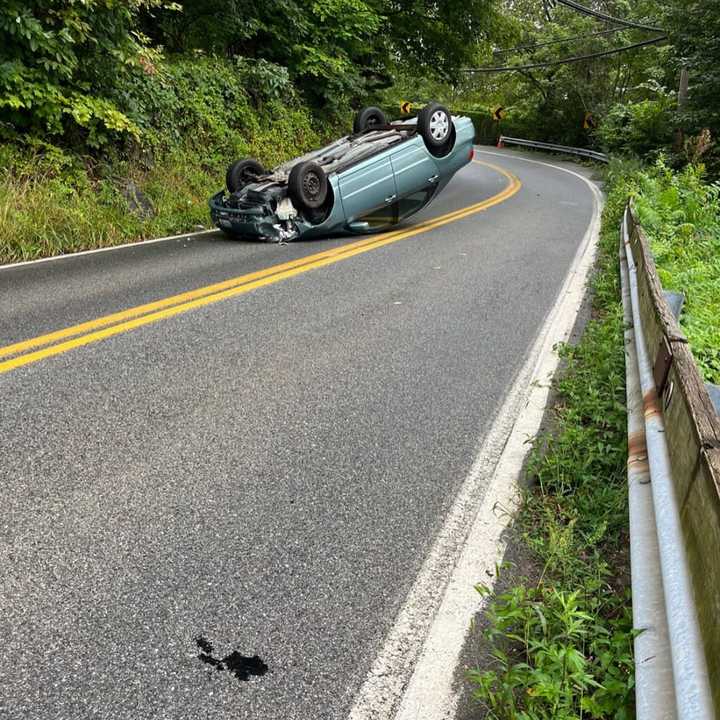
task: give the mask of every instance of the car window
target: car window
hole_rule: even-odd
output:
[[[384,227],[395,225],[403,219],[416,212],[426,205],[430,200],[435,192],[435,188],[431,188],[414,193],[399,200],[389,205],[385,205],[357,218],[355,223],[367,223],[367,229],[375,230]]]
[[[398,219],[400,220],[416,212],[429,202],[434,192],[435,188],[425,189],[400,199],[396,204],[398,205]]]
[[[370,229],[376,229],[397,223],[399,219],[398,210],[398,201],[389,205],[385,205],[357,218],[357,222],[367,223]]]

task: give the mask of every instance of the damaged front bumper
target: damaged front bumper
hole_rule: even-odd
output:
[[[216,226],[228,234],[240,238],[250,238],[262,240],[269,242],[285,242],[297,238],[300,231],[293,219],[281,220],[275,212],[266,204],[232,206],[231,199],[222,190],[209,199],[210,212],[213,221]]]

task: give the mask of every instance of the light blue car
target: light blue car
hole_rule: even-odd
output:
[[[256,160],[246,159],[231,163],[226,176],[227,191],[219,191],[209,201],[213,223],[233,237],[280,242],[302,238],[367,233],[391,228],[425,207],[442,189],[457,171],[472,160],[475,131],[471,119],[453,115],[442,105],[432,102],[425,106],[416,118],[388,123],[382,111],[374,107],[364,108],[355,118],[354,133],[267,172]]]

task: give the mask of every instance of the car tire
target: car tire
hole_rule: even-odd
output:
[[[241,189],[246,185],[255,180],[259,175],[263,175],[265,171],[262,165],[256,160],[248,158],[234,161],[228,168],[226,174],[226,185],[229,192],[234,193]]]
[[[353,131],[355,134],[364,132],[371,129],[373,125],[383,126],[388,124],[384,112],[378,107],[370,106],[372,107],[365,107],[356,114],[353,125]]]
[[[323,205],[328,195],[328,183],[326,174],[320,165],[311,161],[305,161],[292,166],[288,180],[288,194],[293,204],[302,209],[317,209]]]
[[[450,112],[443,106],[435,102],[431,102],[421,109],[417,119],[417,128],[427,147],[432,151],[436,151],[448,145],[452,139],[453,124]]]

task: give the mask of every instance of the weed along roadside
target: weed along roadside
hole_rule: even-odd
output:
[[[500,568],[501,579],[494,591],[480,583],[476,589],[487,598],[482,624],[482,663],[466,674],[482,717],[510,720],[514,718],[655,718],[659,703],[646,701],[653,694],[669,697],[665,718],[685,718],[693,700],[686,690],[708,681],[699,676],[677,684],[677,715],[672,691],[646,684],[635,691],[635,663],[655,662],[653,657],[634,657],[634,650],[652,647],[635,641],[645,628],[654,635],[652,624],[633,628],[628,515],[624,327],[618,258],[618,229],[629,197],[649,228],[648,235],[663,285],[691,297],[680,323],[697,358],[697,387],[702,388],[699,371],[707,381],[717,379],[718,315],[705,312],[716,305],[720,296],[716,261],[720,238],[715,187],[703,183],[700,170],[691,167],[677,174],[660,161],[649,169],[613,161],[607,173],[607,202],[604,210],[597,269],[592,285],[592,315],[578,344],[560,348],[566,366],[555,382],[557,394],[548,431],[535,439],[526,472],[528,485],[512,534],[521,556],[530,560],[520,569],[511,565]],[[707,659],[713,691],[717,692],[713,674],[718,654],[713,623],[716,567],[713,558],[720,557],[717,490],[701,471],[706,464],[712,478],[713,442],[720,420],[706,398],[703,407],[707,420],[683,420],[683,411],[698,404],[684,398],[688,382],[672,374],[684,372],[684,355],[669,375],[684,397],[664,409],[676,495],[689,501],[680,507],[684,539],[678,552],[687,554],[695,591],[690,614],[699,616],[702,642],[698,657]],[[690,459],[692,443],[673,441],[695,422],[700,466]],[[651,328],[651,361],[655,362],[657,333]],[[684,487],[697,487],[695,504]],[[649,301],[641,300],[642,313],[650,312]]]
[[[625,479],[626,456],[622,317],[617,270],[617,228],[628,191],[621,180],[611,187],[603,215],[597,270],[593,283],[592,316],[578,345],[561,348],[565,370],[556,382],[558,397],[552,412],[552,430],[537,438],[526,469],[531,485],[526,491],[512,532],[528,553],[533,570],[496,594],[479,584],[478,591],[489,595],[484,630],[489,659],[485,667],[472,669],[467,678],[486,717],[508,720],[519,717],[570,719],[582,716],[616,718],[633,717],[633,637],[628,568],[627,497]]]

